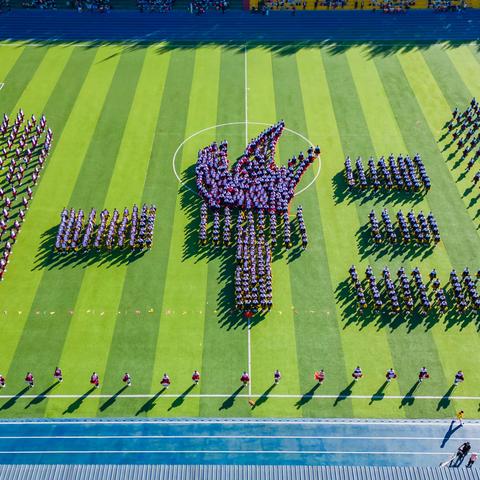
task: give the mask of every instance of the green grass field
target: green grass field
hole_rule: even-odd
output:
[[[480,53],[471,45],[446,49],[439,45],[417,50],[373,54],[360,46],[333,51],[327,47],[304,49],[292,54],[262,46],[247,50],[221,47],[180,48],[64,45],[26,46],[0,46],[0,112],[14,113],[21,107],[28,114],[45,112],[56,139],[0,290],[0,372],[7,376],[7,388],[0,393],[14,398],[0,398],[0,416],[234,416],[431,417],[452,415],[455,408],[464,408],[467,418],[480,417],[479,399],[449,399],[446,395],[456,370],[463,369],[467,380],[454,395],[476,397],[480,395],[480,342],[476,315],[417,318],[355,317],[344,286],[351,263],[363,271],[370,262],[379,275],[382,267],[420,267],[425,276],[434,266],[445,281],[451,268],[480,267],[477,192],[470,189],[473,172],[462,178],[463,169],[437,139],[454,106],[464,107],[473,95],[480,96]],[[298,259],[284,255],[273,263],[274,309],[250,329],[251,392],[258,405],[252,410],[245,397],[235,397],[241,372],[249,366],[248,331],[243,321],[224,308],[233,280],[224,256],[198,250],[194,232],[200,202],[178,183],[172,168],[173,153],[185,139],[199,130],[228,123],[193,136],[178,153],[174,164],[180,176],[189,184],[198,149],[214,140],[229,139],[232,160],[245,147],[245,116],[247,112],[249,138],[264,128],[252,122],[272,123],[283,117],[288,127],[322,146],[321,171],[315,183],[293,201],[302,204],[311,245]],[[144,201],[158,206],[154,248],[136,261],[94,259],[68,263],[51,254],[51,239],[62,208],[120,208]],[[432,189],[425,197],[348,197],[342,174],[344,157],[420,152],[432,181]],[[369,245],[361,231],[372,207],[379,211],[386,205],[392,214],[399,208],[433,211],[438,221],[443,242],[427,253],[408,250],[380,253]],[[287,131],[280,143],[280,161],[308,147],[300,137]],[[437,398],[401,401],[416,381],[417,370],[425,364],[433,377],[415,393]],[[366,376],[351,392],[365,397],[335,400],[351,381],[350,373],[360,363]],[[38,382],[29,394],[68,395],[64,398],[22,398],[25,371],[32,370]],[[384,381],[384,371],[393,365],[400,377],[385,389],[385,399],[370,400]],[[100,374],[102,389],[85,396],[93,369]],[[167,396],[156,394],[164,371],[173,379]],[[133,376],[132,388],[108,399],[119,390],[124,370]],[[325,384],[314,390],[313,372],[323,367],[328,375]],[[64,369],[65,382],[53,387],[53,370],[57,364]],[[196,367],[203,374],[200,385],[191,390],[190,374]],[[275,367],[281,370],[284,378],[274,391],[270,388]],[[306,186],[316,174],[317,164],[305,176],[300,187]],[[303,394],[313,392],[324,397],[300,399]],[[124,394],[145,396],[122,398]]]

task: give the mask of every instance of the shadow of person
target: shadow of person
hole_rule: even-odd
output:
[[[296,408],[299,409],[306,404],[313,398],[315,391],[319,388],[320,384],[321,383],[316,383],[310,390],[303,394],[301,398],[295,403]]]
[[[274,383],[266,389],[262,394],[255,402],[252,406],[252,410],[256,408],[267,401],[270,393],[275,387],[276,384]]]
[[[181,394],[176,398],[174,400],[168,409],[168,411],[181,406],[188,395],[195,387],[195,384],[193,383]]]
[[[407,406],[411,406],[413,405],[415,400],[414,393],[420,384],[420,380],[417,380],[412,386],[402,399],[399,408],[401,408]]]
[[[6,401],[2,406],[0,410],[5,410],[10,408],[15,405],[18,399],[22,397],[30,388],[28,386],[26,387],[25,387],[21,390],[14,396]]]
[[[158,398],[166,389],[164,386],[162,389],[155,394],[143,404],[140,408],[135,414],[136,417],[142,413],[146,413],[153,409],[156,405],[156,401]]]
[[[63,412],[63,416],[64,415],[68,413],[72,413],[78,409],[86,398],[96,389],[94,386],[88,390],[80,397],[68,406],[66,410]]]
[[[34,398],[25,406],[25,409],[29,408],[30,406],[35,405],[40,403],[46,398],[47,394],[57,386],[58,386],[59,383],[60,382],[56,381]]]
[[[343,400],[347,399],[352,393],[352,389],[355,383],[357,383],[353,379],[350,384],[345,387],[339,394],[335,400],[334,405],[335,406],[340,402]]]
[[[451,400],[450,401],[450,396],[454,390],[455,386],[452,384],[449,388],[445,393],[443,397],[439,400],[436,411],[437,410],[438,411],[441,409],[445,409],[449,407]]]
[[[385,395],[385,389],[389,382],[385,380],[384,382],[378,389],[371,397],[369,404],[370,405],[372,405],[374,401],[382,401]]]
[[[243,390],[244,386],[245,385],[242,385],[236,389],[222,404],[219,409],[219,410],[223,410],[230,409],[233,405],[238,394]]]
[[[115,393],[102,404],[99,409],[103,412],[105,410],[115,403],[116,400],[119,395],[128,388],[128,385],[124,385]]]
[[[461,428],[461,425],[459,424],[455,427],[454,428],[455,420],[452,420],[440,446],[440,448],[444,448],[446,444],[449,440],[452,435],[460,428]]]

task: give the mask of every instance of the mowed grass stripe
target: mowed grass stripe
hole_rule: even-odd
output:
[[[366,59],[364,49],[351,49],[347,55],[375,151],[376,157],[389,152],[414,155],[415,151],[411,152],[405,143],[397,121],[398,117],[393,111],[373,60]],[[416,385],[418,369],[427,364],[433,380],[427,384],[429,393],[433,387],[442,393],[448,388],[446,376],[439,361],[433,361],[439,357],[431,332],[425,332],[422,327],[412,328],[413,322],[422,321],[417,317],[407,318],[399,317],[388,336],[394,365],[402,365],[402,370],[397,369],[400,391],[407,393]],[[389,263],[383,258],[375,263],[379,274],[386,263],[395,279],[399,267],[403,266],[409,271],[416,266],[421,266],[424,272],[428,272],[435,267],[440,268],[444,265],[447,271],[450,267],[444,244],[440,243],[428,257],[421,263],[423,253],[421,249],[415,254],[408,248],[404,249],[405,253],[389,255]],[[422,200],[407,196],[407,201],[399,198],[395,201],[384,205],[376,205],[375,211],[379,217],[382,206],[388,207],[392,221],[400,208],[406,214],[411,208],[416,212],[422,210],[426,215],[431,209],[426,196]],[[420,404],[413,414],[416,416],[426,416],[428,411],[422,412]],[[404,413],[408,416],[413,413],[411,409],[406,409]],[[401,404],[405,407],[411,403],[406,401]],[[369,243],[373,246],[373,240],[369,239]]]
[[[323,235],[319,208],[316,193],[316,186],[313,185],[292,200],[290,211],[294,243],[294,247],[279,260],[289,268],[284,274],[289,275],[293,310],[293,331],[287,330],[283,341],[277,342],[274,324],[270,324],[271,339],[264,338],[264,342],[273,341],[277,354],[282,348],[282,342],[291,342],[291,355],[296,358],[287,371],[281,387],[287,393],[311,393],[314,386],[314,371],[322,367],[318,364],[323,363],[321,344],[317,337],[320,318],[327,322],[333,317],[334,303],[333,291],[328,282],[323,282],[322,271],[328,270],[326,259],[321,250]],[[308,137],[305,115],[305,109],[296,56],[283,56],[277,55],[272,57],[277,118],[285,118],[287,127]],[[283,138],[282,149],[284,162],[286,157],[297,156],[301,150],[306,154],[310,145],[295,135],[286,132]],[[306,398],[293,403],[290,411],[292,416],[317,416],[321,413],[316,405]],[[296,217],[296,209],[299,204],[303,206],[306,226],[310,242],[306,251],[301,251],[301,240]],[[296,190],[299,192],[312,181],[320,165],[314,163],[304,175]],[[283,407],[281,403],[275,402],[275,414],[279,416]],[[317,132],[315,137],[308,136],[315,143],[320,143]],[[284,358],[283,363],[291,362],[289,358]],[[325,336],[324,342],[329,342],[329,338]]]
[[[316,49],[304,49],[297,53],[297,64],[308,138],[318,142],[322,150],[321,159],[321,173],[315,184],[315,191],[319,214],[314,217],[308,211],[304,212],[310,244],[307,251],[313,250],[322,259],[320,263],[321,269],[316,266],[317,260],[310,260],[310,269],[317,270],[309,274],[316,279],[307,283],[312,302],[316,302],[320,291],[322,294],[319,312],[314,312],[311,322],[316,325],[315,334],[308,336],[301,335],[302,326],[296,323],[298,361],[302,385],[313,380],[312,363],[319,369],[323,368],[327,375],[326,381],[317,392],[324,394],[336,394],[350,382],[349,370],[350,366],[345,364],[341,334],[341,319],[343,306],[340,299],[336,299],[335,288],[345,277],[343,263],[353,263],[356,259],[355,250],[352,246],[352,239],[356,230],[357,217],[355,208],[345,202],[337,202],[334,197],[333,182],[340,166],[343,153],[331,98],[320,51]],[[338,402],[333,412],[334,416],[353,417],[352,400]],[[315,402],[315,406],[309,404],[303,409],[308,412],[323,407]],[[330,292],[328,296],[322,292]]]
[[[171,403],[164,415],[199,415],[199,398],[183,402],[183,395],[187,395],[192,384],[191,377],[192,370],[201,368],[203,350],[204,314],[208,272],[206,263],[193,263],[193,258],[185,259],[185,230],[191,220],[190,216],[195,214],[194,204],[184,205],[186,192],[177,195],[175,215],[173,225],[166,280],[154,366],[152,372],[152,388],[156,393],[160,387],[160,381],[164,373],[168,374],[172,381],[171,391],[179,394],[179,399]],[[209,125],[215,125],[216,120],[220,68],[220,49],[198,48],[195,53],[195,61],[188,103],[189,107],[185,130],[187,136]],[[195,141],[184,144],[177,166],[182,175],[195,161],[198,149],[195,142],[208,143],[213,131],[195,136]],[[187,355],[178,356],[179,345]],[[158,410],[152,409],[147,415],[158,415]],[[176,182],[172,174],[171,181]]]
[[[1,91],[3,90],[2,95],[5,93],[5,89],[7,85],[6,78],[10,71],[14,66],[16,62],[24,50],[23,46],[17,48],[9,46],[2,46],[0,49],[0,53],[2,60],[0,63],[0,83],[3,83],[4,85]],[[3,107],[1,100],[0,101],[0,107]],[[0,113],[7,113],[2,110]]]
[[[59,210],[68,203],[88,147],[90,137],[93,132],[117,63],[108,64],[100,61],[117,50],[110,47],[96,50],[95,65],[91,67],[61,136],[51,158],[44,177],[41,182],[30,214],[34,216],[34,211],[38,208],[36,229],[37,245],[41,243],[43,233],[58,224]],[[35,355],[38,351],[31,346],[35,346],[37,332],[45,338],[46,331],[52,334],[47,336],[47,343],[41,346],[47,353],[49,344],[62,348],[64,338],[58,339],[55,327],[58,322],[62,330],[69,314],[63,301],[69,301],[68,289],[63,290],[63,275],[57,275],[56,281],[52,281],[52,270],[43,275],[43,269],[37,269],[32,257],[31,264],[26,266],[31,269],[28,286],[29,292],[34,292],[33,303],[24,306],[29,311],[27,322],[23,327],[24,336],[22,349],[30,351],[29,355]],[[24,370],[34,368],[29,356],[25,362],[17,365],[13,371],[17,372],[15,378],[17,385],[22,383]],[[51,377],[51,364],[44,374],[43,385],[47,385]],[[46,253],[46,259],[52,261],[50,249],[48,252],[39,252],[40,258]],[[85,72],[81,69],[76,69],[75,74],[81,79]],[[82,138],[78,134],[78,124],[84,126]],[[79,87],[82,83],[72,79],[72,87]],[[23,332],[17,323],[17,334]],[[58,361],[57,357],[50,359],[52,363]],[[87,56],[87,67],[92,57]],[[54,191],[56,202],[51,200]],[[17,341],[12,341],[13,348],[17,345]],[[69,175],[65,175],[67,164]],[[34,225],[27,220],[26,225]]]
[[[294,318],[289,269],[285,254],[279,254],[283,249],[283,222],[278,218],[278,245],[273,251],[272,275],[273,301],[273,309],[261,320],[252,326],[251,337],[251,368],[252,388],[255,392],[267,392],[273,381],[273,372],[278,367],[285,379],[276,389],[280,393],[298,394],[300,390],[298,374]],[[250,87],[248,99],[248,113],[250,121],[276,122],[279,118],[277,111],[277,89],[272,53],[267,50],[256,48],[248,52],[248,83]],[[288,134],[284,133],[279,143],[282,155],[277,152],[276,163],[286,162],[287,156],[294,154],[288,150],[289,146],[286,140]],[[282,414],[277,403],[273,402],[264,408],[253,411],[261,416],[268,407],[268,414],[278,416]],[[256,136],[265,127],[261,126],[255,127],[249,126],[250,136]],[[298,411],[292,411],[292,415],[300,415]],[[286,121],[288,127],[288,117]]]
[[[414,76],[428,74],[415,68],[405,69],[400,65],[396,57],[391,57],[381,64],[377,62],[377,66],[393,109],[397,117],[401,119],[399,123],[406,142],[421,153],[428,172],[432,180],[432,188],[428,195],[430,204],[433,208],[441,229],[441,233],[451,262],[455,264],[456,256],[463,254],[457,250],[451,252],[455,245],[455,236],[462,225],[457,225],[455,220],[451,226],[448,216],[452,208],[461,215],[463,208],[448,173],[443,162],[434,137],[430,131],[426,115],[422,110],[422,106],[419,102],[418,91],[424,87],[418,89],[416,84],[409,84],[409,80]],[[432,329],[432,333],[439,355],[438,361],[443,363],[443,369],[446,375],[445,384],[449,384],[456,370],[463,367],[459,362],[458,342],[461,336],[455,331],[445,333],[444,319],[437,323],[435,315],[427,326]],[[441,263],[438,270],[441,279],[445,284],[448,279],[448,264]],[[450,406],[450,401],[438,402],[437,407],[439,411]],[[428,90],[438,89],[437,84],[429,84]],[[448,313],[446,320],[452,319],[453,315]],[[465,229],[471,228],[466,221]],[[441,393],[438,389],[437,394]]]
[[[234,247],[216,249],[208,246],[209,257],[208,266],[203,345],[202,371],[203,375],[200,388],[202,393],[225,392],[233,392],[238,389],[240,373],[247,368],[247,335],[244,320],[234,309],[234,278],[235,260],[232,256]],[[221,57],[216,124],[233,122],[242,122],[245,117],[245,87],[244,83],[245,55],[237,50],[222,49]],[[230,165],[234,164],[237,157],[245,150],[245,127],[242,123],[218,128],[209,132],[210,138],[206,140],[205,146],[212,141],[226,139],[228,143],[228,153]],[[243,401],[229,402],[219,399],[201,398],[199,416],[248,415],[247,403]],[[198,230],[200,201],[192,196],[193,208],[191,214],[194,227],[190,240],[185,237],[184,242],[189,241],[192,255],[196,250],[200,256],[201,250],[198,245]],[[238,211],[231,216],[235,227]],[[236,234],[234,226],[232,237]]]
[[[194,50],[185,51],[179,50],[171,54],[159,113],[157,118],[151,155],[145,180],[142,202],[153,203],[157,204],[157,217],[153,247],[146,262],[135,262],[129,265],[119,309],[121,315],[117,320],[116,330],[111,349],[111,364],[107,368],[106,375],[116,369],[114,362],[122,355],[134,361],[140,367],[134,375],[135,390],[151,391],[159,325],[166,279],[166,271],[169,254],[178,186],[172,171],[171,159],[177,146],[184,138],[189,95],[194,63]],[[121,402],[111,408],[111,414],[131,415],[149,411],[155,403],[141,399],[137,401]],[[137,308],[141,313],[135,313],[135,323],[132,322],[132,314]]]
[[[29,83],[35,72],[49,49],[46,45],[38,48],[27,48],[23,49],[14,66],[10,70],[2,82],[9,86],[6,88],[2,89],[0,96],[0,112],[10,114],[24,90]]]
[[[44,108],[62,73],[74,49],[72,46],[53,47],[49,48],[27,86],[13,109],[12,114],[13,115],[22,108],[27,118],[34,114],[39,118],[43,111],[38,111]]]
[[[355,159],[357,155],[367,158],[372,154],[374,150],[350,69],[347,58],[343,56],[329,54],[326,50],[322,50],[322,55],[336,119],[344,152]],[[382,384],[386,369],[393,365],[393,361],[387,332],[372,323],[364,326],[361,333],[368,341],[359,342],[357,328],[346,328],[343,333],[342,338],[346,364],[353,370],[357,364],[361,366],[365,373],[365,378],[352,390],[357,394],[374,394]],[[362,225],[368,217],[369,210],[368,205],[356,202],[358,225]],[[354,416],[372,416],[377,404],[367,409],[361,404],[353,403]],[[381,405],[382,415],[387,416],[398,415],[396,407]],[[389,394],[399,395],[398,384],[392,384],[388,390]],[[364,266],[356,262],[359,272],[363,274]],[[344,264],[345,273],[344,280],[348,277],[348,264]],[[356,240],[352,238],[352,244]]]
[[[4,372],[8,370],[21,335],[28,332],[23,332],[23,328],[27,320],[27,316],[41,278],[41,273],[33,271],[34,254],[37,250],[45,224],[45,211],[48,211],[51,201],[49,187],[56,188],[56,181],[54,177],[55,166],[53,170],[48,168],[44,171],[42,180],[36,190],[26,221],[22,227],[22,232],[16,245],[15,252],[16,267],[10,271],[10,282],[5,281],[2,285],[4,297],[4,307],[7,312],[2,320],[5,322],[3,333],[5,344],[3,349],[2,368],[5,368]],[[74,72],[65,69],[50,97],[46,106],[39,101],[46,98],[43,96],[35,97],[34,91],[30,90],[24,101],[33,108],[48,111],[55,108],[58,121],[66,121],[72,105],[84,76],[83,69],[76,64],[74,70],[75,75],[70,75]],[[21,374],[19,378],[8,382],[10,386],[19,385],[22,379]],[[54,152],[48,160],[47,165],[52,162],[58,164]],[[29,331],[30,348],[35,342]],[[60,85],[68,84],[68,94]],[[61,89],[61,101],[57,94],[57,87]],[[59,100],[62,106],[58,108],[53,107]],[[22,295],[17,295],[19,285],[21,285]],[[92,56],[89,52],[83,59],[85,60]],[[36,360],[31,362],[29,369],[33,367]],[[38,76],[36,81],[43,81]]]
[[[149,47],[146,52],[143,68],[138,82],[135,96],[125,130],[105,204],[111,209],[125,205],[130,209],[135,202],[140,207],[149,164],[153,160],[152,153],[158,117],[168,70],[170,54],[157,55],[156,47]],[[134,385],[146,392],[148,388],[145,378],[144,365],[154,353],[152,348],[148,350],[146,340],[152,334],[144,329],[148,326],[151,330],[155,315],[146,315],[147,306],[143,305],[136,307],[142,311],[143,319],[134,314],[133,308],[126,313],[119,310],[111,313],[108,326],[113,331],[105,373],[104,390],[113,392],[122,387],[121,375],[128,371],[132,376]],[[116,293],[118,297],[110,300],[112,306],[121,304],[130,262],[110,268],[114,270],[118,269],[117,278],[119,289]],[[102,401],[98,414],[115,415],[114,401]],[[147,264],[150,260],[150,251],[136,262]],[[157,79],[152,85],[152,78]]]
[[[116,310],[115,300],[120,294],[122,286],[121,269],[111,268],[98,260],[87,264],[82,268],[74,264],[68,272],[68,281],[63,289],[71,304],[63,306],[73,310],[73,315],[65,315],[71,322],[64,322],[62,331],[58,333],[58,348],[54,354],[64,370],[64,375],[77,380],[65,386],[65,392],[78,392],[84,378],[86,386],[90,375],[94,369],[103,376],[108,352]],[[91,138],[89,149],[70,201],[71,206],[88,210],[89,206],[94,206],[99,212],[104,205],[136,89],[145,54],[145,48],[132,51],[122,50],[117,64],[114,57],[109,57],[106,62],[114,62],[117,66],[94,134]],[[59,414],[64,406],[67,413],[77,410],[78,405],[67,405],[63,402],[55,402],[49,405],[49,412]],[[96,411],[98,402],[88,402],[87,415],[93,415]],[[84,342],[85,338],[90,338],[91,342]]]

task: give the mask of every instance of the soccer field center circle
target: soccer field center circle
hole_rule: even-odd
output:
[[[273,124],[269,123],[263,122],[241,121],[236,122],[231,122],[215,125],[201,129],[195,132],[182,141],[177,148],[174,153],[172,161],[172,169],[179,183],[195,194],[199,193],[191,188],[181,179],[176,167],[176,161],[178,154],[185,144],[195,137],[207,131],[223,127],[235,125],[239,125],[246,126],[244,125],[270,126]],[[321,159],[319,155],[318,160],[318,167],[313,179],[304,187],[293,195],[294,197],[299,195],[304,192],[314,184],[320,174],[321,168]],[[308,144],[306,148],[315,146],[314,143],[302,134],[294,130],[285,127],[284,130],[300,138]]]

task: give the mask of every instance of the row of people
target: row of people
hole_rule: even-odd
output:
[[[420,368],[417,377],[419,384],[426,380],[430,379],[430,374],[427,368],[424,366]],[[462,370],[459,370],[454,374],[452,386],[456,387],[465,381],[465,376]],[[364,376],[364,372],[361,367],[357,364],[351,375],[354,381],[360,381]],[[322,385],[326,379],[326,373],[323,368],[314,372],[314,380]],[[89,382],[94,388],[100,388],[100,377],[98,373],[94,371],[90,377]],[[385,374],[385,378],[388,383],[397,378],[399,376],[393,367],[388,369]],[[165,372],[160,380],[160,384],[163,388],[168,389],[172,383],[170,376]],[[252,381],[248,371],[243,371],[240,376],[240,382],[242,386],[246,386]],[[54,370],[53,377],[58,383],[62,383],[64,379],[63,373],[61,368],[57,366]],[[35,385],[35,377],[31,371],[26,373],[25,380],[28,387],[32,389]],[[132,387],[132,376],[126,371],[121,377],[121,381],[128,387]],[[191,376],[191,380],[194,386],[199,384],[201,377],[199,370],[194,370]],[[282,374],[277,368],[273,373],[273,385],[278,385],[282,378]],[[0,374],[0,388],[5,388],[7,385],[5,376]]]
[[[428,191],[431,186],[431,182],[420,156],[417,152],[412,160],[408,155],[404,157],[400,154],[396,159],[392,153],[386,161],[382,155],[376,164],[373,156],[368,159],[368,170],[364,167],[361,156],[356,158],[354,170],[351,159],[347,156],[345,162],[345,174],[348,187],[351,191],[356,187],[365,190],[371,188],[376,191],[382,188],[390,190],[396,189],[401,190],[418,192],[423,188]]]
[[[37,121],[34,114],[27,120],[21,108],[15,117],[10,117],[4,113],[0,128],[0,170],[8,169],[3,177],[4,181],[0,187],[0,206],[2,211],[0,217],[0,239],[3,243],[0,247],[1,254],[0,261],[0,280],[3,280],[17,238],[33,195],[33,188],[37,183],[51,149],[53,140],[53,132],[47,126],[47,121],[44,115]]]
[[[270,245],[266,240],[265,231],[265,216],[263,211],[258,212],[257,221],[255,222],[254,213],[249,211],[242,220],[240,216],[237,225],[237,242],[236,257],[237,265],[235,271],[235,303],[238,310],[246,312],[255,312],[259,310],[270,310],[272,306],[272,276],[271,265],[272,259]]]
[[[172,10],[174,4],[174,0],[137,0],[137,5],[138,9],[142,12],[166,12]]]
[[[427,244],[432,241],[436,243],[440,242],[440,236],[437,222],[431,211],[426,218],[421,210],[417,216],[413,211],[408,212],[406,219],[401,209],[396,214],[398,223],[396,226],[391,220],[387,209],[386,208],[381,211],[381,218],[383,223],[380,223],[373,210],[369,213],[369,222],[372,237],[375,243],[380,243],[386,240],[392,243],[397,243],[399,240],[404,243],[409,243],[412,241],[422,244],[423,243]]]
[[[454,269],[451,273],[449,285],[455,300],[454,304],[448,302],[445,289],[441,288],[441,284],[435,269],[430,272],[429,279],[433,293],[433,303],[429,296],[429,286],[424,280],[417,266],[411,271],[411,280],[402,266],[397,272],[398,284],[395,285],[388,267],[384,267],[382,273],[383,285],[377,281],[371,266],[367,267],[365,274],[367,283],[367,289],[363,284],[354,265],[349,268],[349,274],[355,291],[357,303],[360,311],[367,309],[371,300],[375,312],[383,311],[384,307],[394,314],[403,311],[412,312],[418,299],[419,312],[423,315],[428,314],[434,303],[441,313],[446,313],[450,307],[461,313],[471,308],[475,311],[480,311],[480,298],[475,285],[480,277],[480,269],[477,273],[475,281],[471,277],[467,267],[462,275],[462,282],[458,278]]]
[[[466,171],[470,171],[480,157],[480,106],[476,98],[472,98],[468,106],[465,110],[461,111],[457,107],[453,110],[451,119],[446,124],[448,130],[451,134],[452,139],[452,143],[456,143],[456,152],[460,152],[462,161],[468,161],[466,165]],[[476,184],[480,178],[477,173],[473,180]]]
[[[229,171],[228,148],[228,142],[224,141],[219,144],[215,142],[199,151],[196,166],[196,180],[198,193],[211,209],[225,207],[257,210],[262,209],[282,213],[288,210],[288,206],[294,194],[295,189],[303,174],[319,155],[320,151],[319,147],[314,148],[310,147],[306,156],[301,152],[298,157],[290,159],[287,166],[278,167],[275,162],[275,154],[276,146],[285,127],[285,122],[281,121],[267,129],[249,143],[243,155]]]
[[[90,210],[87,220],[82,209],[77,212],[73,208],[69,210],[65,208],[62,212],[54,249],[59,252],[64,252],[105,248],[109,250],[116,247],[123,248],[127,246],[131,249],[151,248],[153,240],[156,211],[155,204],[148,207],[145,203],[140,211],[134,204],[131,214],[126,207],[121,218],[117,208],[111,213],[106,209],[100,212],[100,220],[97,224],[97,213],[95,209]]]

